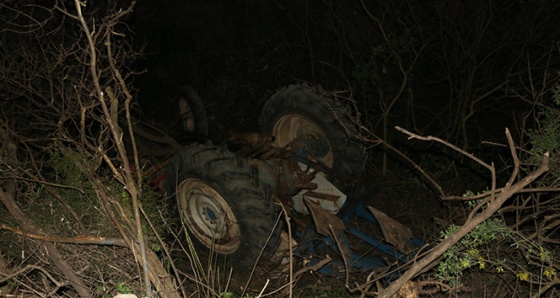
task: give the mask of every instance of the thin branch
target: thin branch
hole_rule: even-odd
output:
[[[491,195],[491,191],[487,191],[476,195],[466,197],[464,196],[448,196],[441,199],[449,201],[470,201],[485,198]],[[519,190],[517,194],[527,193],[531,193],[554,192],[560,192],[560,188],[556,187],[540,187],[536,188],[527,188]],[[495,190],[496,195],[497,194],[503,191],[505,188],[499,188]]]
[[[0,284],[1,284],[23,274],[28,271],[37,270],[41,272],[51,280],[57,287],[57,289],[65,285],[67,283],[60,282],[51,275],[47,270],[42,267],[34,265],[28,265],[11,274],[5,276],[4,278],[0,279]]]
[[[462,149],[448,142],[437,137],[431,136],[422,136],[418,135],[396,125],[395,129],[409,136],[408,139],[417,139],[427,141],[435,141],[444,145],[472,159],[483,166],[489,170],[491,170],[492,166],[473,155],[473,154],[469,153]]]
[[[0,224],[0,229],[7,230],[19,235],[30,238],[45,241],[62,243],[83,244],[106,245],[113,246],[117,246],[128,247],[124,240],[119,238],[95,237],[91,236],[79,236],[67,238],[68,237],[58,237],[39,234],[22,230],[17,228],[11,227],[5,224]]]
[[[424,257],[418,260],[409,269],[387,288],[379,291],[379,297],[384,298],[388,298],[395,294],[405,283],[415,277],[418,273],[437,259],[454,244],[480,224],[497,212],[505,202],[508,199],[516,193],[527,186],[538,178],[548,170],[549,154],[548,152],[543,155],[540,166],[535,170],[522,179],[513,184],[506,184],[502,192],[493,199],[487,199],[484,203],[487,207],[475,216],[472,212],[465,224],[454,233],[446,237]],[[438,138],[418,136],[403,129],[397,128],[401,131],[409,135],[410,137],[429,141],[434,140],[446,145],[460,152],[481,164],[486,166],[494,175],[493,167],[468,153]],[[515,146],[511,140],[511,136],[507,136],[512,153],[512,157],[516,159]],[[519,162],[515,163],[514,173],[518,172]],[[506,129],[506,135],[510,132]],[[482,206],[480,203],[477,207]]]

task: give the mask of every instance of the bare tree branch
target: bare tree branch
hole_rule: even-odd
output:
[[[513,182],[518,172],[519,162],[514,163],[516,168],[513,172],[509,183],[504,186],[502,192],[496,195],[494,190],[491,196],[493,199],[486,200],[477,206],[476,210],[483,210],[478,213],[471,213],[467,221],[454,233],[450,235],[433,248],[423,257],[415,262],[409,269],[387,288],[380,291],[378,297],[389,298],[394,294],[408,281],[424,268],[433,262],[454,244],[471,231],[478,225],[495,214],[508,199],[516,193],[523,189],[538,178],[548,170],[549,153],[545,153],[539,167],[525,177],[514,183]],[[450,146],[447,142],[433,137],[422,137],[401,129],[405,133],[411,137],[426,140],[434,140]],[[464,154],[481,164],[486,165],[491,172],[494,177],[495,173],[494,167],[482,161],[463,151]],[[512,151],[513,158],[516,159],[516,151],[512,140],[509,144]],[[461,151],[463,150],[451,145],[455,150]],[[509,131],[505,130],[510,141]],[[481,208],[484,203],[485,209]]]

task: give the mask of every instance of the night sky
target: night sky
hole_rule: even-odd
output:
[[[142,59],[120,61],[145,118],[164,129],[177,120],[177,90],[187,84],[197,90],[205,106],[209,122],[209,137],[218,142],[232,133],[260,131],[258,121],[263,104],[276,91],[288,85],[306,82],[323,87],[355,102],[362,124],[378,137],[397,145],[406,139],[392,128],[398,125],[419,133],[434,135],[471,151],[481,150],[482,141],[504,143],[504,128],[508,127],[521,139],[525,131],[535,125],[535,107],[552,105],[551,91],[556,82],[560,64],[558,15],[560,2],[553,0],[525,1],[415,1],[409,0],[385,1],[161,1],[137,1],[132,13],[123,18],[119,29],[134,49],[142,52]],[[3,9],[2,55],[12,64],[3,76],[14,79],[5,85],[3,110],[11,110],[15,103],[11,98],[28,98],[32,102],[39,98],[46,101],[54,95],[73,96],[67,86],[79,84],[83,56],[61,53],[57,58],[57,51],[75,49],[74,42],[83,47],[82,30],[60,11],[74,12],[73,1],[56,1],[41,8],[30,1],[7,1]],[[88,25],[95,30],[113,5],[126,7],[130,1],[88,2],[84,12],[95,17]],[[61,90],[48,88],[56,71],[62,76]],[[29,71],[30,82],[18,82],[24,69]],[[26,26],[40,29],[29,34],[17,31]],[[46,64],[57,69],[40,68]],[[33,59],[47,60],[38,64]]]
[[[142,66],[149,71],[136,80],[140,99],[149,111],[166,113],[160,103],[175,86],[188,84],[197,89],[206,104],[211,123],[211,135],[220,137],[234,131],[257,131],[260,108],[268,96],[281,87],[300,82],[319,84],[330,90],[347,90],[357,102],[366,122],[378,133],[382,132],[381,115],[390,107],[387,118],[390,127],[397,125],[440,136],[465,147],[473,146],[487,139],[503,138],[503,130],[523,118],[532,108],[529,82],[549,88],[550,78],[560,61],[556,44],[560,31],[557,19],[560,3],[552,1],[336,1],[139,1],[130,24],[135,32],[135,42],[145,40],[147,45]],[[392,128],[387,137],[392,139]]]

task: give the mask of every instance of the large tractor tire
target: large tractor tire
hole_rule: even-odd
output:
[[[178,99],[179,111],[182,121],[183,131],[191,134],[203,136],[208,135],[208,123],[205,109],[202,101],[196,90],[190,86],[186,85],[178,88],[175,95]]]
[[[355,113],[348,101],[342,100],[318,87],[311,86],[306,84],[288,86],[275,93],[264,105],[260,119],[260,123],[264,134],[275,136],[276,146],[284,147],[297,140],[305,143],[303,154],[308,158],[316,161],[327,170],[327,178],[340,190],[344,192],[358,182],[364,171],[368,158],[365,144],[359,140],[359,128],[355,118]]]
[[[271,193],[258,179],[258,171],[247,166],[242,158],[222,147],[199,144],[193,144],[184,148],[175,155],[166,171],[167,175],[164,186],[177,208],[182,223],[185,227],[199,257],[211,257],[219,264],[225,264],[221,260],[235,268],[240,268],[244,271],[254,265],[263,249],[265,250],[258,261],[269,260],[280,242],[281,225],[276,223],[280,212],[278,205],[274,203]]]
[[[184,144],[202,140],[206,138],[208,134],[208,123],[205,109],[203,103],[196,90],[189,86],[183,86],[181,87],[174,87],[174,92],[166,96],[170,96],[163,101],[171,101],[177,105],[172,110],[165,113],[171,119],[164,119],[163,123],[154,124],[139,117],[133,121],[132,128],[135,134],[136,144],[140,152],[145,155],[155,158],[167,158],[173,155],[178,150],[182,148]],[[125,121],[121,121],[123,126],[129,125]],[[131,144],[130,139],[124,143]],[[127,133],[124,138],[128,137]],[[163,129],[160,127],[167,127]]]

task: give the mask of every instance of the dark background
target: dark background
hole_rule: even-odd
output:
[[[468,150],[487,150],[478,147],[485,140],[503,142],[505,126],[513,129],[520,138],[524,134],[516,128],[527,126],[522,122],[533,110],[538,96],[545,95],[554,81],[559,63],[557,43],[560,30],[558,26],[559,3],[553,0],[531,1],[350,1],[152,1],[138,1],[133,18],[130,22],[136,44],[145,43],[145,60],[141,61],[138,69],[146,69],[147,73],[137,78],[135,83],[144,110],[153,118],[162,119],[176,108],[168,95],[177,85],[190,84],[196,89],[204,100],[210,119],[210,136],[218,140],[233,132],[259,130],[258,121],[261,106],[274,91],[289,84],[310,82],[334,91],[344,90],[358,103],[363,121],[374,133],[390,142],[401,142],[403,137],[392,128],[397,125],[425,134],[437,135]]]
[[[76,3],[70,0],[44,1],[0,0],[0,109],[2,137],[17,144],[20,165],[12,167],[0,160],[1,183],[18,183],[14,198],[0,205],[1,218],[12,226],[28,227],[21,214],[9,215],[6,206],[17,204],[51,235],[85,235],[80,229],[105,236],[117,235],[98,206],[106,200],[98,190],[114,190],[107,195],[131,203],[113,171],[125,171],[130,151],[116,153],[115,145],[123,135],[109,129],[110,117],[125,119],[123,103],[111,107],[111,117],[101,109],[103,94],[110,88],[117,91],[115,98],[123,100],[130,85],[141,109],[132,102],[133,122],[146,120],[162,128],[180,128],[175,92],[179,86],[192,85],[202,97],[209,119],[209,138],[217,144],[233,132],[260,131],[258,122],[262,106],[275,91],[290,84],[308,83],[322,86],[343,98],[354,101],[361,115],[362,134],[370,148],[363,183],[348,192],[411,228],[415,235],[434,243],[451,224],[463,224],[470,212],[465,202],[441,200],[447,195],[475,194],[490,188],[492,175],[471,157],[475,156],[497,167],[497,187],[502,186],[514,170],[511,152],[505,144],[505,128],[510,128],[521,163],[518,176],[522,177],[539,163],[543,152],[551,151],[551,173],[533,186],[558,185],[558,108],[560,91],[553,97],[560,67],[559,22],[560,0],[505,1],[465,0],[293,1],[218,1],[138,0],[133,13],[122,22],[108,22],[107,14],[129,6],[130,0],[88,0],[85,9],[88,29],[95,31],[98,77],[90,70],[92,53],[76,16]],[[509,213],[500,213],[508,224],[531,235],[559,212],[556,193],[540,192],[532,196],[520,196],[511,201]],[[122,263],[102,276],[95,265],[83,271],[93,288],[108,280],[123,281],[122,268],[130,269],[130,279],[139,282],[133,260],[95,246],[66,251],[78,269],[87,264],[104,264],[98,253],[118,258]],[[542,243],[530,242],[532,253],[498,240],[495,246],[483,248],[496,260],[506,257],[514,269],[527,260],[536,264],[530,273],[543,275]],[[486,293],[493,283],[497,292],[526,296],[515,270],[509,283],[501,276],[479,275],[472,293]],[[172,212],[156,193],[144,192],[142,198],[153,203],[147,212],[161,219],[160,229],[168,230],[165,212]],[[393,128],[398,125],[419,134],[436,136],[468,152],[463,155],[439,143],[410,140]],[[21,256],[19,235],[1,229],[0,246],[16,260]],[[142,166],[146,179],[163,159],[141,154],[129,170]],[[49,265],[40,254],[20,263]],[[63,193],[55,198],[43,190],[52,184]],[[115,63],[127,84],[121,85],[111,64]],[[87,159],[92,175],[85,177],[81,159]],[[37,279],[36,289],[44,290],[44,280]],[[380,140],[387,141],[394,149],[375,144]],[[59,219],[72,218],[83,227]],[[185,132],[164,130],[175,137]],[[421,168],[434,182],[419,174]],[[556,232],[557,225],[550,226],[551,235]],[[551,236],[549,244],[555,244],[557,237]],[[107,44],[117,51],[109,54]],[[538,288],[532,282],[524,287]],[[322,284],[344,289],[328,282]]]

